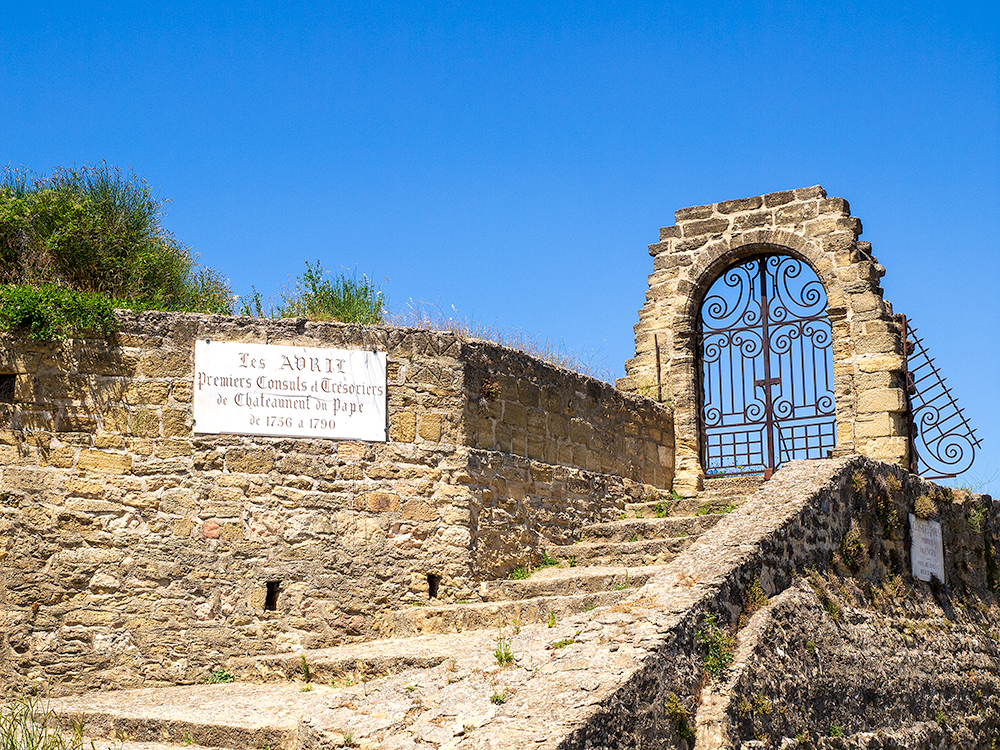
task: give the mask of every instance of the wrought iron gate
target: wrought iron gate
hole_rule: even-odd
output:
[[[828,449],[835,445],[835,421],[830,321],[826,313],[826,295],[820,280],[797,259],[780,255],[762,255],[732,266],[715,281],[701,307],[699,345],[701,380],[702,465],[708,475],[770,473],[786,460],[826,457]]]

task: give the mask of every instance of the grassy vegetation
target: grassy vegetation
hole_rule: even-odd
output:
[[[231,313],[231,295],[227,284],[213,271],[198,266],[190,249],[180,244],[160,223],[163,202],[154,197],[144,180],[131,172],[102,164],[77,168],[56,168],[50,176],[35,175],[23,170],[4,168],[0,181],[0,319],[5,330],[24,329],[34,338],[59,337],[77,330],[107,330],[107,311],[116,307],[223,313]]]
[[[615,374],[607,359],[600,356],[599,351],[584,354],[570,351],[563,341],[555,342],[519,328],[508,328],[497,323],[489,324],[459,317],[453,307],[450,315],[445,313],[436,306],[410,300],[401,310],[387,316],[387,322],[400,326],[451,331],[464,338],[485,340],[520,351],[557,366],[610,383],[614,382]]]
[[[8,167],[0,174],[0,331],[24,331],[34,339],[60,338],[88,331],[108,336],[114,329],[113,308],[233,314],[233,298],[228,283],[212,270],[198,265],[194,254],[161,225],[163,201],[154,196],[146,181],[131,171],[101,164],[56,169],[48,176]],[[239,304],[239,313],[259,317],[302,317],[367,325],[384,323],[392,325],[451,331],[469,339],[482,339],[515,349],[556,365],[609,382],[614,381],[614,370],[594,353],[584,357],[568,350],[563,342],[554,343],[523,331],[442,314],[433,306],[411,302],[396,314],[387,313],[385,292],[367,276],[356,272],[331,275],[317,260],[271,305],[256,290]]]
[[[255,290],[248,300],[244,301],[240,310],[241,314],[259,317],[287,318],[292,317],[304,317],[317,321],[336,321],[364,325],[384,323],[386,298],[383,291],[366,275],[358,276],[356,271],[349,274],[345,272],[335,276],[323,268],[318,259],[314,266],[307,261],[305,273],[296,278],[293,286],[279,294],[280,300],[277,305],[266,309],[259,292]]]
[[[76,727],[70,735],[63,732],[54,713],[40,708],[36,698],[23,698],[0,708],[0,750],[82,750],[91,744],[84,744],[82,737],[82,727]]]

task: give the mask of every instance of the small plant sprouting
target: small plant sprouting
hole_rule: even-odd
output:
[[[309,692],[313,690],[313,685],[308,683],[303,685],[300,688],[300,692]]]
[[[559,565],[559,561],[556,559],[549,556],[546,551],[542,551],[542,556],[540,562],[535,565],[536,570],[541,568],[557,566]]]
[[[935,716],[935,721],[938,725],[942,729],[946,728],[947,724],[947,717],[942,709],[938,709]]]
[[[687,708],[675,693],[668,693],[665,709],[665,715],[668,720],[673,723],[678,736],[678,738],[690,743],[694,743],[696,738],[696,733],[694,728],[690,722],[690,714]]]
[[[183,744],[186,746],[189,746],[193,744],[193,741],[191,737],[189,732],[185,732],[183,740]]]
[[[856,519],[853,519],[849,529],[842,539],[839,551],[841,560],[847,568],[856,573],[861,567],[868,553],[868,551],[862,539],[861,531]]]
[[[864,474],[860,470],[853,473],[851,480],[852,484],[852,489],[855,495],[859,495],[867,489],[867,480]]]
[[[206,679],[206,683],[211,684],[216,684],[233,682],[235,680],[235,676],[230,673],[224,668],[220,668],[210,673]]]
[[[568,559],[568,563],[569,567],[576,567],[577,563],[576,562],[576,556],[572,556]]]
[[[311,673],[309,665],[305,654],[301,654],[301,670],[304,682],[307,683],[311,682]]]
[[[343,740],[343,747],[356,747],[356,742],[353,730],[345,730],[342,732]]]
[[[571,644],[575,643],[575,638],[569,637],[571,638],[564,638],[550,644],[549,648],[552,650],[556,650],[561,649]]]
[[[530,576],[530,572],[527,567],[523,566],[518,566],[513,569],[510,574],[510,578],[514,580],[527,580]]]
[[[510,691],[508,687],[504,686],[503,690],[495,690],[491,696],[491,703],[498,705],[504,704],[510,696]]]
[[[982,524],[986,517],[986,510],[980,502],[976,502],[966,519],[971,530],[978,534],[982,532]]]
[[[698,639],[707,646],[707,652],[704,663],[705,670],[716,679],[732,662],[734,658],[734,638],[728,634],[718,625],[716,615],[712,613],[706,613],[703,619],[703,626],[697,633]]]
[[[555,627],[556,623],[556,616],[555,612],[550,610],[547,617],[547,627],[551,628]]]
[[[844,737],[845,735],[843,730],[836,724],[831,724],[829,734],[829,736],[834,737]]]
[[[630,588],[631,582],[627,571],[626,570],[625,578],[624,582],[613,586],[615,591],[621,591]]]
[[[745,590],[743,600],[743,608],[739,618],[739,627],[744,627],[747,623],[752,615],[767,604],[768,598],[761,585],[758,577],[755,576]]]
[[[499,666],[504,667],[510,666],[514,661],[514,657],[512,649],[512,644],[513,636],[508,638],[504,638],[501,626],[498,624],[498,633],[497,646],[494,652],[495,658]]]
[[[633,534],[626,540],[629,542],[638,542],[638,536],[637,534]]]
[[[641,509],[636,509],[635,512],[635,518],[638,519],[642,519],[643,517],[643,513]]]
[[[666,498],[663,498],[654,505],[654,513],[656,518],[666,518],[669,511],[669,504]]]
[[[809,654],[814,655],[817,648],[815,642],[812,640],[808,640],[806,644],[806,648]]]
[[[914,511],[914,515],[925,520],[934,516],[937,512],[937,508],[932,497],[926,494],[921,496],[915,501]]]

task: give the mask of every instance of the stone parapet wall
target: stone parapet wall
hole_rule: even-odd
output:
[[[478,340],[464,345],[462,358],[469,364],[466,386],[468,400],[466,440],[469,446],[527,457],[533,460],[568,466],[587,471],[613,474],[669,490],[673,476],[673,413],[650,399],[623,393],[607,383],[567,371],[519,352]]]
[[[905,359],[901,330],[878,284],[885,271],[871,254],[871,244],[857,240],[863,228],[843,198],[829,198],[820,186],[812,187],[676,210],[676,225],[661,228],[659,242],[648,246],[654,259],[644,306],[635,327],[636,355],[626,363],[626,377],[618,381],[618,388],[670,401],[675,411],[678,488],[687,495],[699,488],[705,468],[701,464],[698,379],[698,340],[700,307],[708,288],[729,266],[763,253],[787,254],[808,263],[824,285],[833,335],[833,364],[838,454],[860,453],[873,459],[906,465],[909,457],[906,416]]]
[[[480,578],[506,573],[501,556],[530,562],[541,539],[619,510],[628,496],[658,493],[655,487],[612,473],[598,425],[561,457],[550,451],[537,459],[510,453],[517,445],[470,448],[479,425],[469,371],[486,367],[505,374],[510,350],[466,341],[449,332],[178,314],[123,314],[117,341],[73,340],[44,345],[9,337],[0,341],[0,372],[15,376],[14,403],[0,404],[0,668],[7,677],[37,680],[57,690],[195,681],[229,657],[332,644],[378,636],[378,613],[432,598],[445,602],[477,598]],[[386,351],[388,442],[194,434],[192,430],[193,345],[196,339]],[[605,394],[611,387],[538,363],[535,382],[562,413],[582,388]],[[649,436],[655,428],[669,453],[668,410],[627,396],[612,402],[637,411],[631,419]],[[663,467],[644,467],[637,473],[670,484],[672,455],[650,453]],[[491,423],[500,432],[527,429],[509,410]],[[510,522],[522,525],[517,538],[496,530]],[[578,455],[600,469],[588,472],[573,465]],[[546,433],[543,445],[561,445],[562,436]]]

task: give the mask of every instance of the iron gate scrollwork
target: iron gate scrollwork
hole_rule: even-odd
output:
[[[701,418],[703,467],[708,475],[770,473],[782,463],[792,459],[825,457],[836,441],[830,320],[826,313],[826,296],[821,281],[797,259],[781,255],[761,255],[728,268],[711,286],[701,307],[699,345],[701,380]]]
[[[907,394],[910,422],[910,470],[928,479],[943,479],[955,477],[971,468],[981,442],[939,371],[912,323],[903,316],[898,316],[902,323],[907,361]]]

